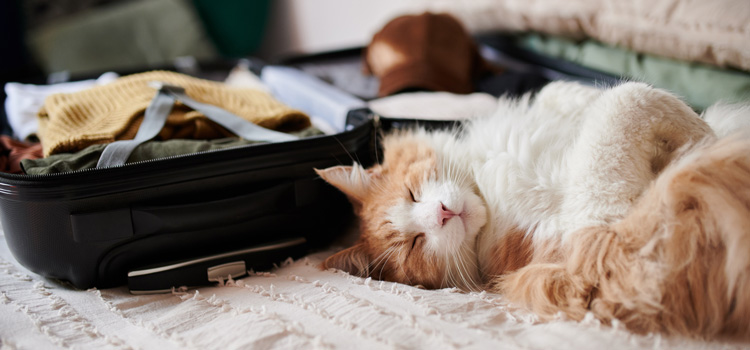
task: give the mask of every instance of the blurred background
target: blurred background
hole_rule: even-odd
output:
[[[370,1],[323,0],[315,1],[291,0],[219,0],[4,0],[0,5],[0,30],[3,34],[0,73],[4,81],[13,81],[28,76],[67,72],[75,76],[110,70],[135,70],[172,64],[176,58],[191,57],[199,61],[244,57],[250,55],[273,61],[282,57],[365,45],[376,31],[391,18],[403,12],[418,10],[419,6],[396,0]]]
[[[83,0],[2,0],[0,4],[0,83],[13,82],[44,84],[94,77],[108,70],[123,74],[161,68],[188,71],[198,63],[226,61],[251,56],[275,63],[286,57],[325,51],[365,46],[375,32],[393,17],[409,10],[418,11],[420,7],[396,0],[370,1],[326,0],[313,1],[291,0]],[[0,90],[0,100],[5,100],[5,92]]]
[[[507,72],[522,72],[512,82],[517,85],[527,81],[530,72],[550,80],[577,77],[587,82],[608,84],[620,78],[643,81],[679,94],[698,111],[718,101],[750,101],[750,0],[693,1],[689,0],[574,0],[563,2],[552,0],[381,0],[377,1],[343,0],[1,0],[0,5],[0,83],[13,82],[44,84],[94,78],[109,70],[123,75],[154,69],[174,69],[188,74],[208,63],[223,63],[225,68],[240,58],[254,57],[269,63],[288,63],[297,57],[366,47],[381,28],[398,15],[426,12],[448,12],[457,17],[484,48],[491,47],[494,51],[481,50],[484,58],[501,66]],[[0,91],[0,99],[5,100],[5,91]]]

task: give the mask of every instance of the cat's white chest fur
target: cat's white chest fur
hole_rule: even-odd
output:
[[[512,230],[533,231],[532,240],[566,239],[569,234],[582,227],[609,223],[623,217],[663,166],[681,145],[713,135],[709,127],[691,110],[674,96],[644,84],[630,83],[604,90],[572,83],[558,82],[546,86],[533,101],[502,101],[495,115],[474,121],[461,139],[451,143],[438,134],[433,144],[451,161],[470,169],[477,188],[486,205],[489,215],[487,225],[479,235],[477,246],[481,265],[502,235]]]

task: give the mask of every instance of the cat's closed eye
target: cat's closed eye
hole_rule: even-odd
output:
[[[411,250],[413,250],[417,245],[420,239],[424,240],[423,239],[425,238],[425,234],[423,233],[418,233],[414,238],[412,242]]]
[[[411,201],[417,203],[418,201],[414,195],[414,194],[412,190],[407,188],[410,196]]]

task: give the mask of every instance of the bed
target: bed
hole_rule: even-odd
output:
[[[703,341],[684,338],[671,338],[657,334],[635,335],[617,326],[604,326],[588,316],[583,322],[573,322],[561,317],[549,323],[540,323],[535,316],[506,302],[502,296],[488,293],[465,293],[455,289],[425,290],[401,284],[354,277],[339,271],[321,271],[318,264],[337,247],[315,253],[298,260],[287,260],[272,270],[255,272],[241,279],[226,281],[220,285],[191,289],[176,289],[170,293],[147,295],[133,295],[125,288],[77,290],[69,285],[29,272],[15,261],[3,238],[0,242],[0,349],[378,349],[382,348],[479,349],[495,348],[512,349],[743,349],[750,344],[730,341]]]
[[[336,245],[296,260],[288,259],[269,271],[252,271],[244,278],[224,281],[213,286],[174,289],[168,294],[132,295],[126,287],[79,290],[64,282],[45,278],[27,270],[14,259],[0,231],[0,349],[402,349],[421,348],[438,349],[743,349],[750,348],[748,341],[722,340],[703,340],[654,334],[638,335],[628,332],[620,324],[602,325],[589,314],[582,322],[569,321],[562,315],[544,324],[533,314],[509,303],[500,295],[483,292],[465,292],[455,289],[426,290],[406,285],[352,276],[340,271],[318,269],[322,260],[356,238],[356,230],[351,229]],[[596,26],[590,11],[638,15],[647,2],[638,0],[630,9],[611,5],[598,5],[585,1],[560,2],[556,8],[553,1],[506,0],[494,3],[485,1],[467,2],[428,1],[431,9],[450,11],[467,23],[472,31],[495,30],[524,31],[616,42],[631,50],[646,51],[654,54],[685,53],[674,59],[698,61],[728,70],[748,70],[748,21],[728,20],[720,29],[703,24],[695,28],[727,30],[735,34],[722,36],[722,41],[708,42],[711,49],[665,47],[666,38],[656,43],[643,42],[649,35],[637,34],[630,40],[613,34],[625,33],[624,28],[593,32]],[[746,2],[726,0],[731,6],[715,12],[718,17],[732,12],[750,18]],[[680,14],[687,6],[676,1],[666,1],[651,15],[651,19],[658,14]],[[654,19],[650,38],[658,38],[657,23]],[[616,23],[628,24],[620,18]],[[714,54],[701,56],[708,50]],[[702,38],[717,34],[713,31]]]

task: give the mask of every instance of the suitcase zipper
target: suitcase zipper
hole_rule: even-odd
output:
[[[338,141],[344,133],[346,139],[350,135],[354,138],[363,125],[362,126],[341,134],[314,136],[300,140],[282,142],[266,143],[262,143],[210,150],[195,152],[187,154],[175,155],[133,162],[117,166],[104,168],[92,168],[80,169],[63,173],[47,174],[16,174],[0,173],[0,179],[5,178],[15,180],[33,180],[57,177],[79,176],[80,174],[95,173],[105,174],[111,171],[124,171],[120,169],[141,166],[145,164],[170,161],[177,159],[195,157],[201,157],[210,154],[224,152],[232,150],[242,149],[263,146],[280,144],[292,142],[306,141],[331,137],[335,137]],[[381,124],[379,115],[368,112],[368,119],[372,126],[371,139],[376,142],[376,136]],[[338,147],[343,150],[342,146]]]

